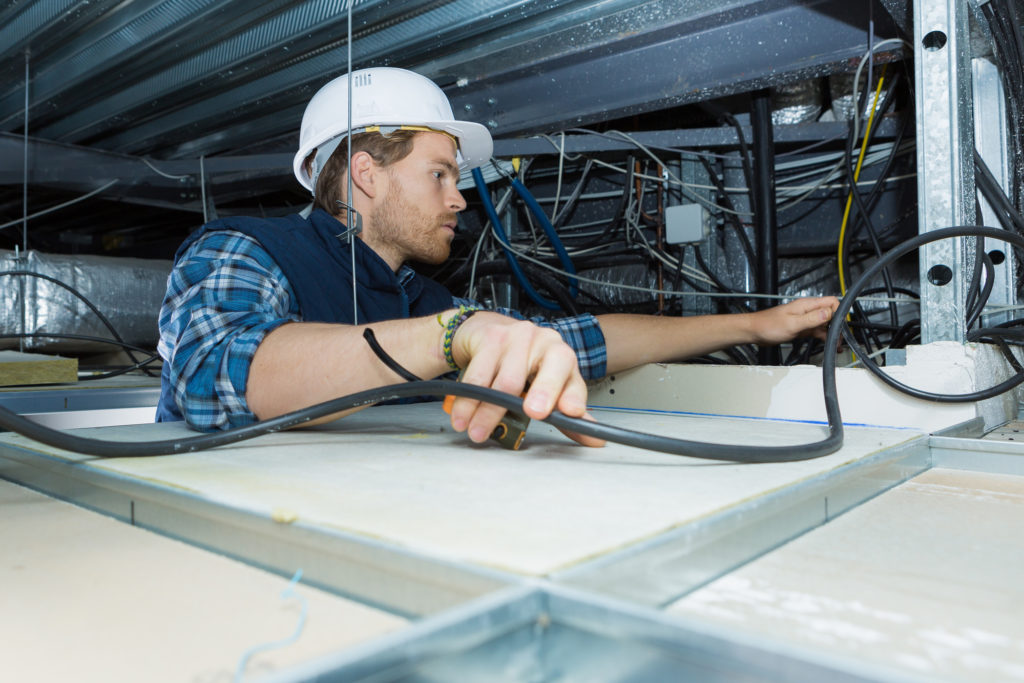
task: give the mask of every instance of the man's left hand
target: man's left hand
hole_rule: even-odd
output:
[[[812,336],[824,340],[827,334],[828,324],[840,301],[834,296],[803,298],[753,314],[753,330],[758,344],[773,345],[789,341],[797,337]]]

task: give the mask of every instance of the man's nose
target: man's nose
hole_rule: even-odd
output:
[[[453,188],[453,191],[449,198],[449,202],[448,204],[451,209],[456,212],[460,212],[466,208],[467,204],[464,198],[457,188]]]

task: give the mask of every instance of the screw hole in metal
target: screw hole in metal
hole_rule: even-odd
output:
[[[953,274],[952,270],[946,265],[939,264],[934,266],[928,270],[927,276],[930,283],[936,286],[943,286],[947,284],[952,280]]]
[[[938,30],[927,33],[922,40],[922,44],[925,49],[929,51],[935,51],[943,49],[947,42],[947,37],[944,32]]]

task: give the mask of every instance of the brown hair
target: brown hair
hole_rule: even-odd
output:
[[[356,133],[351,139],[351,155],[365,150],[381,167],[387,167],[407,157],[413,150],[413,139],[419,131],[397,130],[386,134],[375,132]],[[344,200],[346,190],[344,180],[348,165],[349,157],[348,143],[342,141],[325,165],[317,180],[314,205],[335,216],[340,215],[345,210],[335,202]],[[314,150],[306,159],[305,164],[311,164],[317,150]]]

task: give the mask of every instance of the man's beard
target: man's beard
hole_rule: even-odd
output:
[[[441,226],[446,223],[455,223],[455,213],[431,216],[406,200],[396,184],[392,184],[384,202],[374,210],[371,216],[375,240],[381,248],[395,254],[403,261],[410,260],[436,266],[442,263],[450,256],[450,241],[445,230]]]

